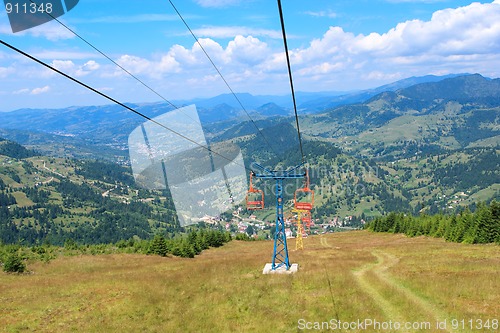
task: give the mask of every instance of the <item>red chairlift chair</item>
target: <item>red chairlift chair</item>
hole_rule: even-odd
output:
[[[264,207],[264,192],[261,190],[257,189],[253,187],[252,176],[253,178],[253,172],[250,172],[250,176],[249,189],[246,196],[246,205],[248,210],[256,210],[263,209]]]
[[[306,174],[305,179],[306,177],[305,185],[304,187],[296,190],[294,196],[294,205],[295,209],[303,210],[307,210],[308,211],[312,210],[314,203],[314,191],[309,188],[309,178],[307,168],[306,170]],[[303,199],[306,198],[306,200],[304,201],[298,201],[299,199]]]

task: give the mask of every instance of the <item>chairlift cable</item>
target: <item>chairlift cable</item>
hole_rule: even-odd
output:
[[[251,122],[265,141],[267,145],[274,153],[280,159],[280,155],[271,147],[273,147],[259,128],[246,109],[243,105],[241,101],[238,97],[225,78],[208,53],[200,42],[198,38],[188,24],[177,8],[171,0],[169,2],[174,10],[177,14],[188,30],[194,39],[210,62],[229,90],[236,100]]]
[[[179,107],[175,105],[155,90],[150,86],[133,74],[91,43],[72,29],[55,17],[50,13],[46,12],[50,17],[72,33],[81,40],[118,67],[141,84],[175,109],[179,109]],[[228,83],[197,38],[171,0],[170,2],[172,6],[192,35],[207,57],[233,95],[248,117],[253,124],[264,139],[270,148],[272,148],[268,141],[244,107],[241,101],[237,96]],[[188,115],[186,115],[194,121],[198,123],[195,119],[193,119]],[[31,3],[36,3],[32,0],[30,0]],[[275,150],[272,151],[278,156]]]
[[[291,92],[293,101],[295,117],[297,130],[300,149],[303,164],[305,161],[305,157],[304,155],[301,135],[299,124],[297,108],[295,95],[291,67],[287,42],[286,35],[284,19],[281,2],[280,0],[277,0],[280,17],[283,38],[286,57],[289,77]]]
[[[105,53],[99,49],[89,41],[72,29],[50,13],[44,12],[49,16],[89,46],[107,59],[141,84],[175,109],[179,109],[179,107],[174,104],[159,93],[154,89],[114,60],[109,56]],[[234,93],[224,78],[203,48],[200,43],[203,50],[221,76],[224,81],[238,101],[242,108],[246,111],[242,105],[241,101],[238,98]],[[193,119],[190,115],[186,114],[185,115],[199,125],[203,125],[197,120]],[[211,149],[209,144],[207,144],[208,152],[215,152]],[[187,24],[179,13],[178,14],[184,22],[187,27]],[[191,32],[197,41],[199,43],[196,37],[188,27]],[[248,113],[247,114],[252,122],[254,122]],[[31,3],[36,3],[32,0],[30,0]],[[208,129],[204,129],[210,132],[212,132]],[[255,122],[253,126],[256,126]]]
[[[55,72],[93,92],[128,110],[161,127],[190,142],[222,158],[251,172],[252,170],[215,151],[208,147],[203,145],[188,137],[162,124],[150,117],[105,94],[97,89],[90,86],[75,78],[70,75],[63,72],[57,69],[37,58],[0,39],[0,43],[26,57]]]
[[[106,58],[130,76],[136,80],[156,95],[173,107],[177,109],[179,108],[163,96],[143,81],[122,66],[107,55],[91,43],[76,32],[50,13],[48,12],[44,12],[48,15],[69,31],[100,54]],[[31,3],[36,3],[32,0],[30,0]]]

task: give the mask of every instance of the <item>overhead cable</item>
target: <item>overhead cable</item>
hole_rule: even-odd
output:
[[[285,28],[284,17],[283,15],[281,1],[277,0],[280,17],[283,38],[286,57],[290,84],[291,91],[293,102],[295,117],[297,130],[300,149],[303,164],[305,161],[305,157],[304,155],[301,135],[299,124],[297,108],[294,89],[293,80],[290,61]]]
[[[93,92],[130,111],[161,127],[198,146],[216,155],[249,171],[251,170],[240,164],[235,162],[231,159],[219,153],[172,129],[142,113],[111,97],[96,89],[61,71],[57,69],[37,58],[27,53],[4,41],[0,39],[0,43],[24,56],[57,73]]]
[[[103,52],[96,47],[91,43],[61,21],[56,17],[54,17],[51,13],[45,12],[48,15],[69,31],[100,54],[106,58],[130,76],[136,80],[156,95],[173,107],[177,109],[178,107],[168,100],[163,96],[147,84],[140,79],[111,58]],[[36,3],[32,0],[30,0],[31,3]]]
[[[173,0],[169,0],[172,7],[184,24],[196,42],[199,46],[214,68],[223,81],[242,109],[246,114],[258,132],[263,138],[266,142],[268,146],[274,153],[279,159],[280,155],[272,148],[273,147],[259,128],[246,109],[237,95],[231,87],[208,53],[200,42],[198,38],[188,24],[176,7],[172,1]]]

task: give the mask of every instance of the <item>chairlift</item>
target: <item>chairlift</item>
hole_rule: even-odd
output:
[[[305,210],[309,211],[312,210],[314,202],[314,191],[309,188],[309,180],[308,171],[306,168],[305,181],[305,186],[302,188],[296,190],[294,196],[294,205],[295,209],[301,210]]]
[[[250,176],[249,189],[246,196],[246,205],[248,210],[256,210],[263,209],[264,207],[264,192],[261,190],[257,189],[253,187],[252,176],[253,178],[253,172],[250,172]]]

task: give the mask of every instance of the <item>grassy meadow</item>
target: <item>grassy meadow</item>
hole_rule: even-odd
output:
[[[263,265],[271,260],[273,245],[271,241],[246,242],[233,241],[220,248],[209,249],[193,259],[125,254],[61,257],[47,263],[39,262],[28,263],[29,274],[20,275],[0,273],[0,331],[11,332],[291,332],[310,331],[361,332],[495,332],[494,326],[500,318],[500,249],[498,245],[469,245],[449,243],[439,239],[357,231],[304,238],[304,250],[295,251],[295,239],[288,240],[291,262],[300,264],[296,275],[262,275]],[[337,328],[331,325],[368,319],[382,323],[431,323],[431,328],[397,330],[371,327]],[[488,324],[489,328],[478,329],[479,323]],[[446,324],[437,329],[437,322]]]

